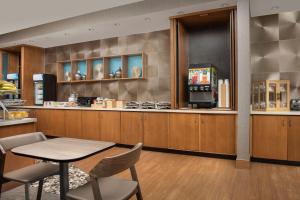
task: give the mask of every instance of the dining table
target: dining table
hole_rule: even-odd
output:
[[[69,189],[69,163],[75,162],[86,158],[94,155],[101,152],[109,149],[115,146],[115,143],[111,142],[80,139],[61,137],[63,138],[59,138],[49,139],[45,141],[35,143],[17,147],[12,149],[11,152],[17,155],[31,158],[38,159],[45,161],[50,161],[55,162],[59,164],[60,186],[60,200],[66,200],[66,194]]]

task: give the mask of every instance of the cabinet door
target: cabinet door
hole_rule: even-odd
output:
[[[43,132],[44,134],[48,135],[50,126],[49,125],[49,119],[50,119],[49,115],[48,110],[40,109],[42,110],[37,110],[35,111],[37,120],[37,131]]]
[[[171,113],[170,116],[170,122],[169,143],[169,148],[181,150],[198,150],[199,148],[199,115],[195,114],[187,114]]]
[[[68,111],[65,111],[65,123],[66,135],[67,137],[76,138],[82,138],[82,123],[81,119],[82,119],[81,115],[81,111],[70,110],[66,110]]]
[[[167,113],[144,113],[144,145],[146,146],[153,147],[168,148],[168,144],[169,124],[169,114]]]
[[[99,140],[100,138],[100,132],[99,121],[98,112],[96,111],[82,111],[81,116],[82,114],[82,138],[86,139],[95,140]]]
[[[37,130],[42,132],[46,135],[53,136],[61,137],[66,136],[65,129],[65,114],[64,116],[65,111],[63,110],[53,110],[39,109],[41,110],[36,110],[37,124]]]
[[[235,115],[201,115],[200,118],[201,121],[200,126],[200,136],[199,140],[200,146],[200,151],[213,153],[230,154],[235,154]]]
[[[288,160],[293,161],[300,161],[300,121],[300,116],[291,116],[289,117],[288,118]]]
[[[120,143],[120,130],[121,121],[120,112],[108,111],[102,111],[100,112],[99,113],[99,118],[100,124],[99,122],[100,134],[100,139],[103,141],[109,141],[117,143]]]
[[[129,144],[133,145],[139,142],[142,142],[143,140],[143,113],[139,112],[121,112],[121,143],[124,144]]]
[[[254,115],[252,123],[253,123],[252,134],[252,144],[253,156],[259,158],[265,158],[283,160],[287,160],[287,117],[281,116],[266,116]]]

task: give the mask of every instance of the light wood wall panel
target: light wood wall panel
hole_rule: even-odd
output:
[[[34,103],[34,89],[33,78],[33,74],[38,73],[43,73],[44,71],[44,49],[36,47],[28,46],[22,46],[21,49],[21,91],[22,99],[26,100],[26,105],[33,105]]]

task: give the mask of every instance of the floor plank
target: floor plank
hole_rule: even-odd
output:
[[[229,160],[191,156],[163,153],[147,151],[143,151],[140,160],[137,165],[138,174],[141,184],[143,195],[145,200],[193,200],[201,199],[216,200],[248,200],[276,200],[293,200],[300,199],[300,167],[278,165],[257,163],[252,163],[250,170],[235,169],[235,161]],[[114,155],[128,150],[121,148],[114,148],[110,150],[82,161],[76,163],[76,166],[87,172],[100,160],[106,156]],[[118,175],[124,178],[129,178],[129,172]]]

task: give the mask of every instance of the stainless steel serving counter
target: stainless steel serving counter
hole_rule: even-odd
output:
[[[25,119],[13,120],[0,120],[0,127],[7,126],[15,125],[24,124],[37,122],[37,119],[35,118],[23,118]]]

